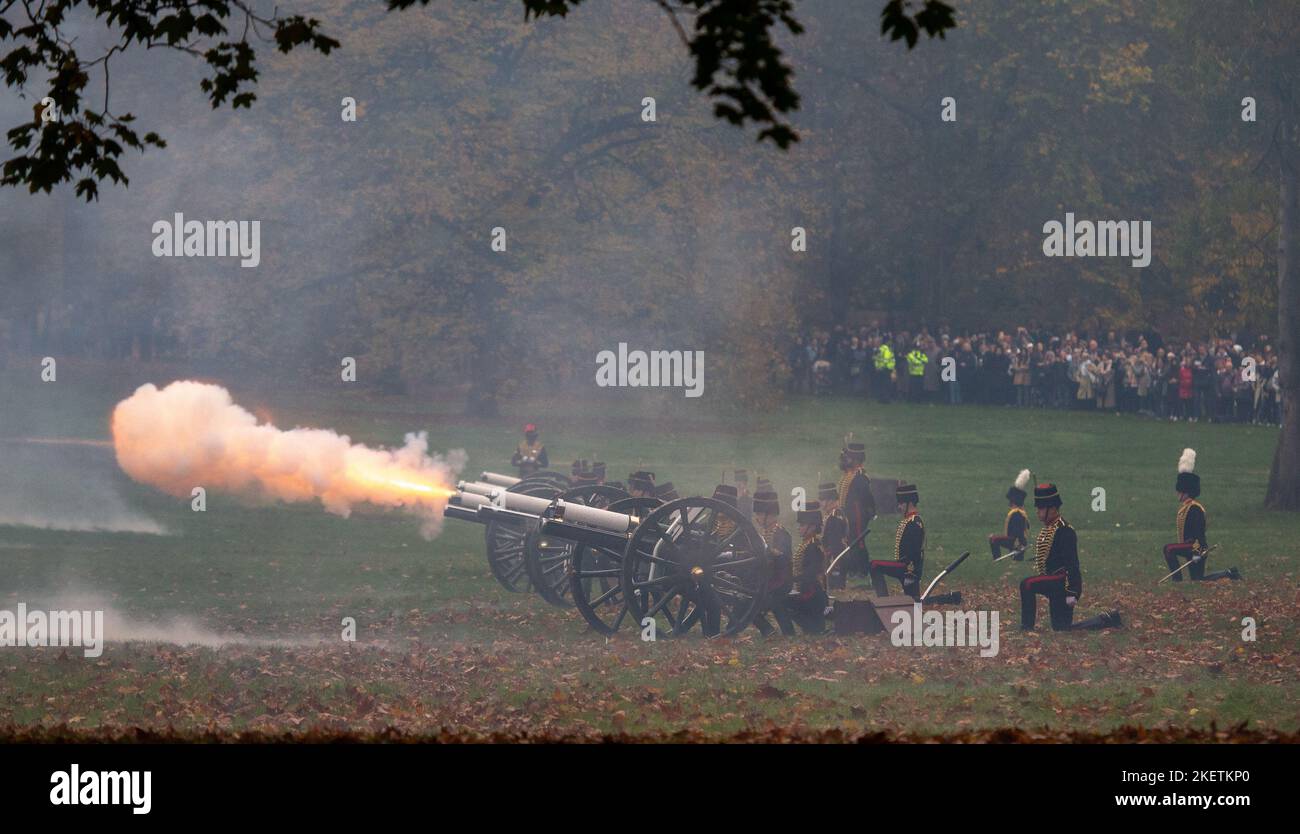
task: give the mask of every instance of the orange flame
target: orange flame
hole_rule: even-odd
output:
[[[366,504],[406,510],[424,518],[422,533],[431,538],[438,531],[443,510],[466,456],[459,450],[445,457],[429,454],[425,434],[408,434],[402,447],[393,449],[371,448],[329,430],[306,428],[280,429],[268,423],[260,423],[253,414],[234,404],[228,391],[217,385],[179,380],[159,389],[148,383],[117,405],[112,416],[113,443],[120,467],[134,479],[176,496],[189,497],[194,487],[227,491],[252,498],[293,502],[319,500],[327,511],[348,517],[355,505]]]

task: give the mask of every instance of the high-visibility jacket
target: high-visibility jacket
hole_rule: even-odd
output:
[[[926,354],[918,349],[914,349],[908,353],[906,357],[909,375],[919,377],[923,375],[928,358]]]
[[[881,344],[875,352],[874,363],[876,370],[881,371],[888,371],[893,369],[895,363],[893,351],[887,344]]]

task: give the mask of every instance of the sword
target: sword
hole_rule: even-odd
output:
[[[1162,578],[1157,584],[1162,584],[1196,561],[1200,561],[1211,552],[1217,548],[1219,544],[1214,544],[1197,554],[1193,555],[1197,558],[1181,563],[1179,567]]]
[[[926,599],[933,588],[944,576],[958,567],[966,558],[970,556],[970,551],[965,551],[934,578],[919,599],[922,603]]]
[[[1023,554],[1027,548],[1025,547],[1020,547],[994,559],[994,563]]]
[[[867,536],[871,530],[867,529],[837,555],[831,562],[827,568],[824,575],[829,577],[831,573],[840,560]]]

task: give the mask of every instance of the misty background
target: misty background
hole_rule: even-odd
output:
[[[283,386],[337,377],[343,355],[359,359],[358,382],[398,393],[413,385],[467,389],[471,409],[491,412],[495,396],[530,391],[594,396],[595,353],[616,346],[707,350],[705,404],[767,402],[796,325],[876,318],[992,329],[1030,322],[1071,327],[1156,327],[1173,336],[1270,330],[1275,323],[1275,185],[1258,163],[1269,143],[1264,130],[1239,118],[1243,95],[1266,96],[1270,79],[1217,76],[1191,36],[1207,26],[1197,4],[963,3],[956,32],[911,50],[880,40],[875,8],[841,0],[799,3],[804,35],[783,38],[803,103],[792,119],[803,140],[784,153],[714,118],[707,99],[690,88],[691,58],[654,3],[584,6],[566,19],[524,22],[519,8],[450,3],[389,14],[374,0],[320,0],[308,8],[344,46],[329,56],[259,46],[260,77],[252,110],[211,109],[199,91],[200,62],[162,50],[113,57],[111,105],[167,139],[168,148],[123,156],[130,187],[102,187],[99,202],[84,204],[67,187],[45,196],[0,189],[0,361],[12,365],[36,356],[151,362]],[[1044,259],[1041,226],[1068,211],[1083,219],[1151,219],[1154,227],[1154,262],[1140,271],[1123,259]],[[260,220],[261,265],[247,270],[233,258],[155,258],[151,225],[180,211],[189,220]],[[26,117],[34,102],[5,93],[0,112],[10,125]],[[1242,31],[1296,11],[1280,2],[1237,24]],[[789,248],[795,225],[809,233],[806,254]],[[72,26],[84,55],[100,32]],[[508,252],[490,251],[495,226],[507,229]],[[957,122],[940,121],[941,99],[956,99]],[[640,120],[645,95],[656,98],[657,123]],[[340,119],[345,95],[359,103],[355,124]],[[694,406],[671,391],[666,414]]]

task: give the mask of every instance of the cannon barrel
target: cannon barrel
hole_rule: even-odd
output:
[[[520,478],[493,472],[485,471],[480,474],[479,481],[483,483],[506,488],[514,486],[522,481]]]
[[[504,487],[484,482],[461,481],[457,485],[457,489],[464,493],[468,493],[486,496],[490,496],[494,493],[503,490]]]
[[[633,516],[560,500],[555,500],[553,515],[556,520],[576,523],[617,534],[625,534],[631,532],[640,521]]]

